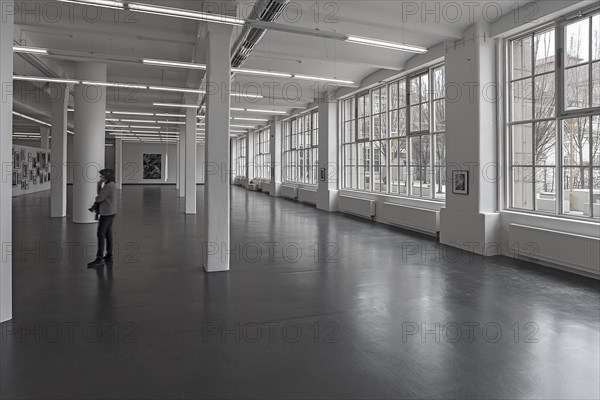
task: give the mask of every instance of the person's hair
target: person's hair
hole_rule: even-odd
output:
[[[111,169],[104,169],[99,172],[103,177],[104,177],[107,182],[115,182],[114,171]]]

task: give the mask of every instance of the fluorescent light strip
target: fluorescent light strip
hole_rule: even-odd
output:
[[[127,8],[131,11],[135,11],[173,17],[176,17],[195,20],[209,22],[213,22],[234,25],[239,25],[241,26],[245,24],[245,20],[233,17],[196,11],[159,6],[151,5],[140,3],[131,3],[127,2]]]
[[[19,113],[15,111],[13,111],[13,114],[25,119],[32,121],[45,126],[51,127],[52,125],[43,121],[37,119],[26,115],[24,114]]]
[[[160,117],[169,117],[180,118],[184,118],[187,116],[184,114],[155,114],[155,116]]]
[[[129,128],[129,125],[105,125],[105,128]]]
[[[230,127],[243,128],[254,129],[255,127],[256,126],[240,125],[230,125]]]
[[[109,8],[116,9],[125,9],[125,3],[120,1],[98,0],[57,0],[62,2],[79,4]]]
[[[114,87],[130,89],[148,89],[148,86],[144,85],[140,85],[127,83],[114,83],[108,82],[86,81],[82,81],[81,84],[86,85],[93,86]]]
[[[130,126],[130,128],[135,129],[142,129],[155,130],[159,130],[160,128],[161,127],[144,126]]]
[[[157,122],[154,120],[142,120],[126,119],[122,119],[119,121],[123,122],[136,123],[144,123],[153,124]]]
[[[207,91],[197,89],[181,88],[170,87],[154,86],[150,86],[146,89],[159,91],[176,92],[186,93],[205,94],[206,92]]]
[[[78,84],[81,82],[77,80],[64,79],[58,78],[41,77],[37,77],[23,76],[15,75],[14,77],[13,75],[13,80],[24,81],[38,82],[59,83],[74,84]]]
[[[421,54],[427,53],[427,49],[419,46],[409,45],[398,43],[381,40],[362,37],[354,36],[349,35],[346,41],[350,43],[360,44],[383,48],[394,50],[397,50]]]
[[[194,69],[206,70],[207,69],[206,65],[186,62],[180,62],[163,60],[149,59],[143,59],[142,62],[143,64],[157,66],[165,66],[181,68]]]
[[[355,81],[344,80],[333,78],[328,78],[313,76],[306,75],[294,74],[294,77],[298,79],[317,81],[328,82],[343,84],[355,85]]]
[[[186,108],[199,109],[200,107],[196,105],[181,104],[167,103],[153,103],[154,106],[167,107]]]
[[[23,46],[13,46],[13,52],[25,53],[38,54],[42,54],[46,55],[48,54],[48,50],[46,49],[33,47]]]
[[[276,77],[291,78],[294,76],[290,73],[268,71],[252,69],[238,68],[232,68],[231,71],[237,73],[254,75],[269,76]]]
[[[121,115],[130,115],[149,116],[153,116],[156,114],[150,113],[138,112],[134,112],[116,111],[107,111],[107,113],[109,113]]]
[[[268,119],[254,118],[250,118],[236,117],[232,117],[231,120],[236,120],[253,121],[266,122],[270,121]]]
[[[288,113],[284,111],[268,110],[255,109],[237,108],[230,108],[231,111],[251,112],[255,113],[259,113],[276,114],[287,115]]]
[[[158,124],[175,125],[185,125],[186,123],[182,121],[168,121],[161,120],[157,121]]]

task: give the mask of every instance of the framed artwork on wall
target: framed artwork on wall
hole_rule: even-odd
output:
[[[467,195],[469,194],[469,172],[464,170],[454,170],[453,173],[452,190],[454,194],[458,194]]]
[[[143,180],[158,180],[162,179],[162,154],[143,154]]]

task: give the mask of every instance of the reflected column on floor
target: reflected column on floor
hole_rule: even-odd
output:
[[[225,271],[229,270],[230,224],[230,177],[229,173],[230,159],[230,112],[231,68],[229,52],[233,27],[228,25],[208,23],[207,81],[207,87],[220,88],[207,92],[206,142],[205,149],[205,186],[204,219],[205,223],[204,248],[204,267],[207,272]]]
[[[94,214],[88,211],[97,193],[97,182],[99,178],[99,171],[104,168],[105,148],[105,123],[106,101],[106,87],[101,84],[106,82],[107,72],[107,65],[98,63],[77,63],[75,67],[76,79],[87,83],[75,85],[75,133],[73,147],[73,222],[78,223],[95,223]]]
[[[185,186],[186,182],[185,177],[185,159],[186,137],[186,131],[185,127],[181,127],[179,135],[180,139],[179,144],[178,163],[179,175],[179,192],[178,194],[180,198],[185,198]]]
[[[123,178],[123,139],[115,139],[115,167],[116,187],[118,190],[122,190]]]

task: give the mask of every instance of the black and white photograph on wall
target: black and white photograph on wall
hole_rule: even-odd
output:
[[[162,154],[151,154],[143,153],[143,180],[158,180],[162,179]]]
[[[469,175],[468,171],[459,170],[455,170],[453,173],[453,193],[456,194],[469,195],[469,183],[468,179]]]
[[[12,186],[15,187],[18,185],[18,172],[14,171],[12,173]]]

